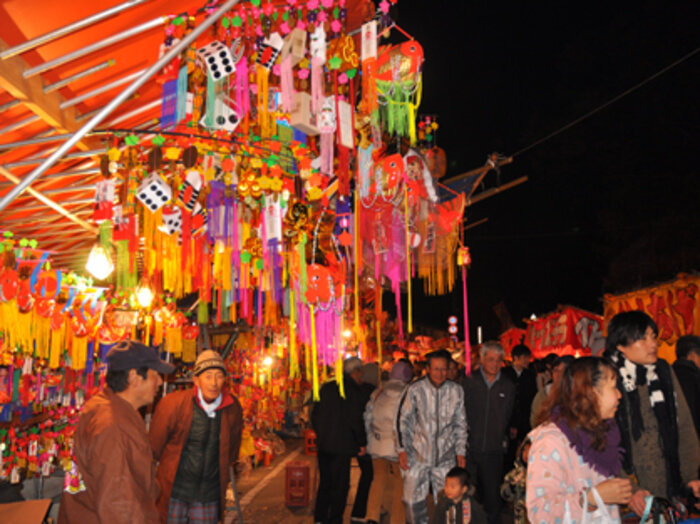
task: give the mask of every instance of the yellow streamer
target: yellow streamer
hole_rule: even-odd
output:
[[[296,313],[295,309],[294,291],[293,286],[290,286],[290,299],[289,334],[290,341],[289,360],[289,378],[299,377],[299,365],[296,344],[296,321],[295,317]]]
[[[315,327],[315,315],[314,306],[310,305],[310,323],[312,348],[313,384],[313,401],[320,401],[319,389],[318,370],[317,351]]]

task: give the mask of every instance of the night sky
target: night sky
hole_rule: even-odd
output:
[[[479,324],[487,338],[496,337],[502,329],[492,307],[502,301],[516,325],[531,314],[552,312],[558,304],[569,304],[602,314],[602,295],[673,279],[678,272],[700,270],[700,183],[697,153],[700,149],[698,109],[700,58],[700,53],[574,127],[515,157],[513,164],[501,168],[501,184],[526,175],[530,181],[467,208],[468,224],[487,217],[489,221],[466,232],[473,261],[468,277],[472,340]],[[700,2],[640,2],[612,9],[620,3],[525,2],[401,0],[391,12],[399,25],[422,43],[425,52],[423,102],[419,112],[439,115],[438,145],[447,150],[448,178],[484,164],[488,153],[513,154],[604,103],[699,47]],[[416,322],[445,329],[449,314],[462,315],[460,281],[453,295],[430,300],[415,294]],[[496,174],[492,171],[485,180],[485,188],[496,186]]]

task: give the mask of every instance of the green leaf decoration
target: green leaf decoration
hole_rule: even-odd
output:
[[[4,244],[0,244],[0,253],[3,253],[5,249],[5,248]]]
[[[259,270],[263,270],[264,266],[264,263],[262,259],[257,259],[255,263],[256,268]]]
[[[8,239],[14,236],[12,232],[8,231],[7,231],[3,233],[3,236]]]
[[[342,64],[342,60],[337,56],[333,56],[328,62],[328,65],[330,69],[335,69],[333,70],[339,69]]]
[[[237,15],[232,18],[231,23],[233,27],[238,27],[242,26],[243,21],[239,15]]]
[[[177,16],[177,17],[173,19],[172,24],[177,26],[182,25],[184,24],[184,20],[181,16]]]
[[[282,16],[283,21],[287,21],[289,18],[289,12],[287,11],[285,11]]]
[[[259,7],[261,2],[260,0],[251,0],[251,4],[256,7]]]
[[[336,6],[333,11],[333,17],[336,19],[340,18],[339,17],[339,8]]]
[[[357,73],[357,69],[355,68],[347,71],[346,70],[346,75],[349,79],[353,79],[356,75]]]
[[[20,240],[19,245],[22,247],[27,247],[28,243],[28,240],[25,238],[24,238]]]
[[[245,251],[240,254],[241,262],[245,264],[249,263],[252,257],[250,253],[246,251]]]
[[[221,21],[222,26],[227,29],[229,28],[230,24],[230,19],[227,17],[223,17]]]
[[[276,10],[272,15],[273,21],[277,21],[279,14]]]
[[[124,141],[127,146],[133,146],[138,144],[138,138],[137,136],[132,134],[125,137]]]
[[[165,142],[165,138],[161,135],[160,134],[155,137],[154,137],[152,141],[154,145],[159,146],[163,145]]]
[[[33,239],[30,239],[29,241],[29,245],[32,249],[36,249],[36,248],[38,244],[37,240]]]

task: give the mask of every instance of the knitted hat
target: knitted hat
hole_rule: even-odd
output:
[[[207,370],[212,368],[219,369],[225,373],[226,373],[226,366],[221,356],[216,352],[212,350],[204,350],[198,357],[195,363],[194,370],[194,375],[197,376]]]

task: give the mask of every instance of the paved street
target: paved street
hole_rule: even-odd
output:
[[[315,499],[316,486],[318,481],[315,456],[304,455],[303,439],[287,439],[286,444],[286,452],[282,455],[274,458],[269,466],[260,466],[238,479],[237,485],[241,503],[244,524],[313,524],[313,510]],[[308,507],[290,508],[285,505],[285,476],[286,464],[293,462],[308,462],[310,473],[310,499]],[[344,522],[349,523],[352,504],[359,477],[359,468],[353,459],[351,471],[351,485],[345,515]],[[238,517],[234,507],[228,507],[225,524],[238,524]],[[512,524],[512,517],[508,509],[504,508],[503,524]]]

